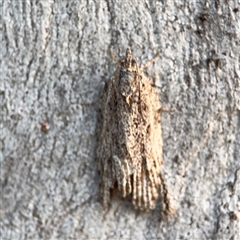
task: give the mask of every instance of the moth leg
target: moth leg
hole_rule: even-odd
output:
[[[164,112],[170,112],[168,113],[174,112],[174,109],[170,108],[171,109],[162,107],[161,108],[160,110]]]
[[[118,60],[115,55],[111,47],[109,50],[109,53],[113,61],[117,64],[118,62]]]

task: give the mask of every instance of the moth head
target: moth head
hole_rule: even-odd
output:
[[[132,54],[130,48],[127,48],[125,58],[123,59],[121,63],[121,67],[128,69],[133,71],[137,69],[137,62],[132,56]]]

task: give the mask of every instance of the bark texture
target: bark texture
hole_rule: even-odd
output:
[[[214,239],[219,240],[240,239],[240,77],[240,6],[238,0],[162,1],[112,1],[108,0],[92,1],[3,0],[0,6],[2,14],[0,88],[1,120],[1,173],[0,177],[1,191],[0,235],[2,239],[166,239]],[[171,217],[166,217],[162,214],[160,202],[154,210],[144,213],[134,210],[128,198],[114,197],[108,211],[104,211],[99,202],[99,180],[95,155],[96,141],[97,100],[105,82],[113,74],[115,66],[108,52],[111,47],[119,56],[123,56],[128,45],[140,63],[150,59],[159,51],[160,57],[155,64],[147,68],[146,73],[155,80],[163,107],[174,109],[173,113],[162,113],[163,149],[163,174],[168,190],[171,204],[175,211]]]

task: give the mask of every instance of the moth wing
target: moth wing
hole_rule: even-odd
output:
[[[162,154],[162,135],[160,119],[160,110],[161,106],[158,94],[156,90],[152,85],[152,83],[145,75],[143,79],[144,83],[141,89],[141,115],[143,119],[142,131],[144,132],[144,149],[142,153],[141,164],[139,164],[136,170],[133,175],[133,203],[135,207],[144,210],[152,209],[155,207],[157,199],[158,198],[161,184],[161,176]]]
[[[100,194],[102,202],[104,207],[108,207],[107,206],[110,200],[110,188],[112,188],[114,184],[115,180],[113,177],[112,171],[111,146],[113,142],[112,135],[112,129],[114,121],[114,116],[111,114],[114,107],[115,100],[115,96],[113,86],[113,79],[111,79],[106,83],[101,95],[99,103],[100,104],[99,109],[98,117],[97,134],[97,139],[98,145],[96,153],[98,164],[98,169],[100,173],[100,179],[101,183],[100,188]]]

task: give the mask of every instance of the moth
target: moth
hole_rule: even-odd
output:
[[[100,177],[100,196],[102,203],[105,208],[110,204],[110,192],[116,185],[123,197],[130,195],[135,208],[141,210],[146,210],[154,209],[160,192],[162,192],[163,199],[167,199],[167,191],[161,175],[161,170],[163,162],[162,155],[162,136],[160,112],[161,106],[158,94],[152,82],[143,72],[143,68],[155,60],[155,58],[140,67],[137,62],[133,57],[130,49],[128,47],[125,57],[117,62],[117,68],[112,78],[107,81],[100,99],[97,132],[97,146],[96,155]]]

